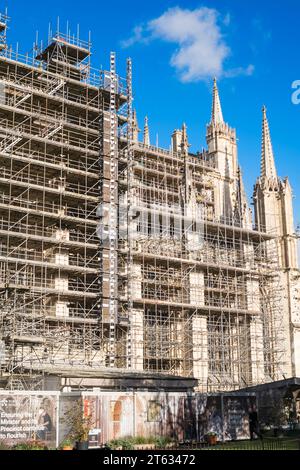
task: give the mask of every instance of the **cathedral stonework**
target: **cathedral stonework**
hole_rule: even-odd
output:
[[[1,161],[0,184],[0,387],[13,390],[95,388],[144,388],[178,390],[196,389],[202,392],[231,391],[300,374],[300,276],[297,257],[297,236],[294,229],[292,191],[288,178],[282,179],[277,175],[266,111],[264,107],[260,175],[254,187],[254,214],[249,207],[239,163],[236,132],[224,120],[217,82],[214,80],[211,118],[206,130],[206,150],[192,153],[186,124],[173,131],[170,150],[151,144],[151,127],[146,116],[141,140],[136,113],[133,109],[132,64],[128,58],[125,80],[117,74],[115,53],[110,53],[110,70],[91,69],[91,43],[61,33],[51,34],[45,47],[35,48],[36,57],[18,55],[6,43],[7,16],[0,23],[0,153]]]

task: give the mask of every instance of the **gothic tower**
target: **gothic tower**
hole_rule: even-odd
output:
[[[268,120],[265,107],[263,107],[261,165],[261,172],[254,188],[255,221],[257,229],[275,235],[279,261],[282,293],[281,298],[282,304],[283,326],[286,331],[286,350],[292,352],[286,356],[286,375],[300,376],[300,309],[299,305],[300,295],[300,286],[297,253],[297,240],[295,235],[292,196],[292,190],[288,178],[281,179],[277,173],[274,157]]]
[[[209,155],[214,158],[219,176],[219,180],[215,186],[215,216],[218,220],[231,223],[233,221],[237,222],[243,226],[251,225],[251,213],[247,204],[242,180],[241,171],[238,165],[236,131],[229,126],[224,120],[222,110],[216,78],[214,80],[211,120],[207,127],[207,134],[206,138],[207,142]]]
[[[256,183],[254,191],[255,213],[255,219],[257,227],[261,230],[276,233],[280,238],[279,256],[281,266],[287,269],[298,269],[297,256],[297,245],[295,237],[292,197],[292,190],[288,178],[282,179],[278,177],[274,157],[268,121],[266,114],[266,109],[264,106],[263,111],[262,140],[261,163],[261,173]]]

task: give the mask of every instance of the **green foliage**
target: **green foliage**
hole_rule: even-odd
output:
[[[278,439],[274,438],[265,438],[262,440],[258,439],[253,441],[242,441],[222,443],[215,446],[207,447],[199,450],[208,451],[222,451],[226,450],[235,451],[233,450],[242,451],[256,451],[261,450],[268,451],[291,450],[299,450],[299,440],[295,439]]]
[[[63,421],[69,426],[70,430],[69,435],[71,440],[78,442],[83,442],[88,440],[89,433],[93,426],[93,421],[92,412],[88,416],[84,415],[83,401],[81,397],[74,403],[72,403],[72,407],[64,413]]]
[[[108,445],[113,450],[121,447],[124,450],[132,450],[134,445],[131,440],[133,438],[127,437],[129,438],[124,437],[124,438],[115,439],[110,441]]]
[[[6,442],[0,441],[0,450],[8,450],[11,448],[6,444],[4,443]]]
[[[62,449],[63,447],[67,447],[72,446],[73,448],[74,442],[73,440],[69,438],[65,438],[60,444],[59,448]]]
[[[262,402],[263,408],[263,412],[261,418],[261,427],[275,427],[279,428],[282,426],[287,424],[289,420],[290,408],[287,404],[287,400],[282,398],[278,393],[272,395],[264,397],[264,401]]]
[[[48,450],[48,449],[43,442],[35,440],[31,440],[22,442],[16,444],[11,447],[12,450]]]
[[[163,448],[169,444],[172,444],[170,443],[174,442],[171,438],[162,436],[158,436],[160,437],[156,437],[155,440],[156,447],[161,448]]]
[[[134,438],[131,438],[131,439],[133,443],[133,444],[140,445],[150,443],[148,439],[147,441],[147,438],[142,436],[138,436]]]
[[[162,448],[174,441],[168,437],[158,436],[148,436],[150,437],[139,436],[133,437],[129,436],[121,438],[112,440],[107,445],[113,450],[122,447],[123,450],[132,450],[135,445],[141,445],[154,444],[158,448]]]

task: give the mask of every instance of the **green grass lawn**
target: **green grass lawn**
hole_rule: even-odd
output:
[[[259,440],[249,441],[242,441],[230,442],[222,444],[218,444],[215,446],[213,446],[202,450],[251,450],[249,451],[256,450],[300,450],[300,436],[286,436],[282,438],[266,437],[262,440],[264,441]]]

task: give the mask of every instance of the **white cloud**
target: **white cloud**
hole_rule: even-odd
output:
[[[241,67],[234,68],[226,71],[224,71],[224,75],[226,78],[230,78],[238,76],[249,76],[253,75],[255,68],[253,64],[250,64],[249,66],[245,68]]]
[[[231,17],[230,13],[227,13],[223,20],[223,22],[225,26],[229,26],[231,22]]]
[[[122,47],[126,48],[131,46],[137,42],[139,42],[143,40],[143,27],[141,26],[136,26],[133,30],[133,34],[129,39],[121,41],[121,43]]]
[[[171,43],[174,43],[177,47],[170,59],[170,63],[176,70],[179,74],[180,80],[184,82],[189,82],[209,79],[213,77],[244,75],[253,72],[253,66],[250,66],[245,70],[239,67],[230,71],[225,69],[225,62],[231,54],[231,50],[224,38],[219,21],[220,15],[217,10],[205,7],[198,8],[194,10],[184,9],[176,7],[168,10],[159,17],[151,20],[147,24],[134,27],[133,34],[129,39],[122,42],[122,47],[129,47],[136,43],[147,43],[152,40],[157,39]],[[228,14],[220,21],[225,26],[230,24],[230,15]]]

